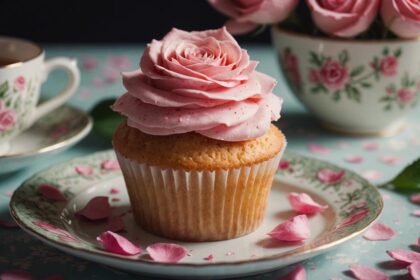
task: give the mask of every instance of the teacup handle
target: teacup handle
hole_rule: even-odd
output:
[[[65,70],[69,78],[68,82],[64,89],[56,96],[44,102],[37,106],[33,115],[30,125],[41,117],[64,104],[73,94],[76,90],[79,85],[80,81],[80,72],[77,66],[77,61],[74,59],[70,59],[63,57],[59,57],[47,60],[46,60],[44,64],[44,82],[50,73],[51,72],[57,69],[61,69]]]

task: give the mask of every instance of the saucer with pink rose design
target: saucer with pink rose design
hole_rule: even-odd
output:
[[[65,105],[42,117],[28,129],[20,134],[10,142],[10,146],[5,153],[0,154],[0,174],[4,174],[10,172],[23,168],[32,164],[37,160],[49,155],[54,152],[58,152],[71,147],[85,137],[91,130],[93,122],[90,116],[84,112],[73,107]]]
[[[375,187],[355,173],[326,162],[286,152],[279,166],[273,185],[263,223],[258,229],[250,234],[235,239],[213,242],[183,242],[162,238],[143,231],[134,222],[124,181],[113,151],[109,150],[78,158],[51,167],[35,175],[24,183],[15,191],[10,203],[11,214],[21,228],[31,235],[51,246],[75,256],[131,272],[166,278],[190,279],[238,277],[272,271],[317,255],[327,251],[360,234],[379,217],[383,206],[381,195]],[[296,215],[287,200],[288,192],[308,193],[316,202],[329,206],[321,213],[308,215],[311,237],[302,243],[292,243],[276,241],[267,234],[279,224]],[[189,253],[177,263],[161,263],[153,260],[143,251],[140,255],[127,256],[106,252],[95,238],[106,230],[116,231],[127,239],[143,248],[155,243],[174,243],[184,246]],[[93,198],[98,196],[107,198],[111,206],[112,212],[108,219],[90,222],[75,214]],[[59,199],[53,200],[39,189],[47,185],[50,193],[60,194]],[[121,223],[116,226],[110,222],[117,217]]]

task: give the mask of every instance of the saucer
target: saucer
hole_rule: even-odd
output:
[[[67,106],[63,106],[42,117],[28,129],[20,134],[10,142],[10,146],[5,154],[0,154],[0,174],[14,171],[33,164],[33,160],[38,159],[44,156],[61,151],[70,147],[78,142],[86,136],[91,130],[93,121],[89,115],[82,111],[73,107]]]
[[[28,233],[49,245],[69,254],[126,271],[159,277],[187,279],[239,277],[272,271],[323,253],[360,234],[377,219],[383,208],[382,198],[377,189],[367,181],[356,174],[329,163],[286,152],[273,183],[263,224],[254,232],[245,236],[230,240],[211,242],[180,242],[158,237],[144,231],[135,224],[130,210],[130,204],[121,172],[117,170],[106,169],[102,163],[115,159],[114,151],[105,151],[72,160],[49,168],[35,175],[24,183],[15,191],[10,203],[10,208],[12,215],[20,227]],[[96,236],[105,231],[107,222],[88,222],[75,215],[92,197],[107,196],[112,206],[113,215],[123,215],[126,232],[122,233],[125,237],[144,248],[153,243],[160,242],[170,242],[185,246],[191,253],[178,263],[172,264],[155,262],[143,254],[139,256],[123,256],[105,252],[96,240]],[[275,241],[267,235],[278,224],[295,215],[286,198],[288,192],[306,192],[318,202],[329,206],[325,211],[308,217],[311,229],[311,237],[303,243],[291,243]],[[64,202],[52,202],[41,196],[37,189],[42,183],[60,189],[68,200]],[[326,170],[333,172],[344,172],[340,178],[327,182],[317,175]],[[82,167],[86,172],[76,172]]]

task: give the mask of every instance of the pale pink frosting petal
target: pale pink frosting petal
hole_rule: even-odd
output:
[[[418,262],[413,263],[407,268],[411,276],[414,280],[420,280],[420,261]]]
[[[125,224],[123,218],[120,216],[116,216],[111,218],[110,218],[107,223],[106,228],[108,231],[117,232],[124,231],[125,229]]]
[[[38,192],[42,194],[42,196],[52,201],[66,201],[66,199],[63,193],[57,188],[53,186],[45,184],[38,186]]]
[[[89,176],[93,174],[93,170],[92,168],[87,166],[77,165],[76,167],[75,165],[75,170],[78,174],[86,176]]]
[[[108,200],[108,197],[103,196],[99,196],[93,198],[86,204],[84,208],[78,211],[77,214],[86,218],[90,220],[96,220],[105,219],[111,216],[112,210]]]
[[[308,194],[304,193],[297,193],[293,192],[288,194],[288,199],[294,211],[295,211],[300,214],[313,214],[324,210],[329,207],[326,205],[321,205],[315,202]]]
[[[388,250],[386,251],[389,256],[394,259],[402,263],[406,264],[410,264],[416,262],[420,262],[420,253],[408,250],[396,249],[398,250]]]
[[[0,273],[0,279],[3,280],[32,280],[34,279],[28,272],[20,270],[8,270]]]
[[[278,279],[279,280],[306,280],[307,278],[305,269],[303,265],[299,264],[291,271],[286,275]]]
[[[327,168],[323,168],[318,171],[317,174],[318,179],[323,183],[328,184],[335,184],[341,181],[345,174],[345,172],[344,170],[340,171],[335,171]]]
[[[308,239],[310,236],[310,227],[309,222],[306,215],[298,215],[276,226],[268,235],[277,240],[284,241],[302,241]]]
[[[176,263],[178,262],[186,256],[188,252],[186,248],[180,245],[169,243],[156,243],[147,247],[146,250],[154,261],[166,263]]]
[[[390,227],[382,223],[376,223],[367,230],[364,232],[363,236],[365,239],[373,241],[388,240],[395,236],[396,232]]]
[[[420,193],[416,194],[414,194],[410,196],[410,200],[415,203],[420,203]]]
[[[352,264],[348,266],[350,270],[356,279],[361,280],[386,280],[389,278],[384,273],[378,270],[372,268],[365,265],[359,264]]]
[[[135,245],[124,237],[115,233],[110,231],[107,231],[100,234],[97,238],[98,242],[102,245],[105,251],[121,255],[139,255],[142,251],[141,247]]]
[[[322,145],[313,144],[309,144],[308,146],[308,150],[313,153],[322,155],[326,155],[330,154],[331,150],[326,147]]]
[[[236,35],[245,34],[250,32],[254,30],[258,27],[258,24],[251,22],[240,22],[234,19],[230,19],[232,20],[228,20],[225,24],[226,28],[231,34]]]
[[[101,164],[101,169],[113,171],[114,170],[120,170],[120,168],[119,164],[117,160],[104,160]]]

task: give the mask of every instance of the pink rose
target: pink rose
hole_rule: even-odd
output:
[[[26,79],[22,76],[18,76],[14,81],[14,88],[19,91],[23,91],[25,88],[26,83]]]
[[[16,114],[14,110],[2,110],[1,112],[0,110],[0,132],[2,132],[8,129],[14,125],[16,121]],[[0,109],[1,110],[1,107]]]
[[[380,69],[381,73],[385,76],[393,76],[397,74],[397,71],[398,61],[396,57],[392,55],[391,55],[384,58],[380,61]]]
[[[319,72],[319,82],[331,90],[335,90],[343,88],[347,82],[349,77],[347,68],[342,64],[337,61],[329,60],[324,63]]]
[[[226,24],[227,29],[234,34],[240,34],[249,32],[256,28],[258,24],[265,24],[276,23],[284,20],[295,7],[298,3],[298,0],[220,0],[207,0],[215,9],[231,18]]]
[[[381,0],[345,0],[347,1],[339,0],[306,0],[307,3],[312,13],[312,17],[316,25],[325,33],[340,37],[353,37],[367,30],[374,19],[377,13],[380,1]]]
[[[411,102],[414,98],[415,96],[415,92],[413,90],[406,88],[402,88],[404,89],[400,89],[397,94],[398,94],[399,101],[402,103],[407,103]]]
[[[381,12],[381,16],[384,23],[391,31],[400,37],[405,38],[414,38],[420,36],[420,4],[418,0],[386,0],[382,1]]]
[[[276,83],[274,79],[254,70],[258,62],[250,60],[247,52],[243,50],[225,28],[196,32],[190,32],[174,29],[161,40],[153,40],[147,47],[141,59],[140,69],[132,72],[123,74],[123,82],[127,92],[113,104],[113,109],[128,117],[128,125],[149,134],[156,135],[169,135],[190,132],[194,131],[210,138],[228,141],[241,141],[256,138],[264,134],[269,128],[271,121],[278,119],[282,100],[273,94],[272,90]]]

